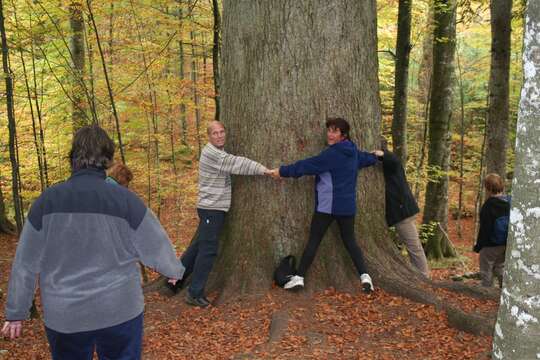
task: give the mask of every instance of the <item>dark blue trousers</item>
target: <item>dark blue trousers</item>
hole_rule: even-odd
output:
[[[192,274],[191,284],[188,291],[192,297],[197,298],[204,296],[204,289],[218,253],[219,245],[219,237],[224,224],[226,212],[217,210],[196,209],[200,220],[197,231],[197,237],[191,244],[181,257],[182,263],[186,269],[184,274],[184,278]]]
[[[45,327],[52,357],[53,360],[93,360],[94,348],[100,360],[137,360],[141,359],[142,340],[143,330],[143,313],[133,319],[115,326],[91,331],[72,333],[61,333]]]

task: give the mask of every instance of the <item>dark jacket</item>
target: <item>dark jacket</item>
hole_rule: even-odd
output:
[[[105,182],[105,172],[97,169],[84,169],[74,173],[71,179],[46,189],[33,204],[20,236],[9,283],[6,311],[6,320],[22,320],[28,318],[37,279],[39,283],[45,326],[59,332],[68,333],[94,330],[114,326],[132,319],[142,313],[144,306],[139,267],[139,261],[170,278],[181,279],[185,269],[178,259],[167,235],[155,216],[136,195],[125,188]]]
[[[404,169],[399,159],[392,152],[384,151],[384,156],[378,159],[382,160],[385,183],[386,213],[386,219],[388,226],[392,226],[401,221],[418,213],[419,209],[407,181]]]
[[[330,146],[324,150],[317,156],[305,159],[292,164],[280,167],[280,176],[297,178],[306,175],[316,175],[316,211],[323,213],[344,216],[353,216],[356,212],[356,189],[358,170],[375,164],[377,160],[376,156],[367,152],[359,151],[355,144],[349,140],[345,140]]]
[[[489,247],[500,246],[499,244],[495,244],[491,240],[495,225],[495,220],[502,216],[509,216],[510,210],[510,202],[508,197],[491,196],[486,200],[481,209],[480,214],[480,225],[476,243],[474,247],[474,252],[479,252],[484,247]]]

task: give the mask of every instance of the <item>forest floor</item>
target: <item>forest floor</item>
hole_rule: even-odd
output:
[[[279,288],[273,288],[258,297],[237,299],[204,309],[190,307],[184,303],[184,292],[172,297],[153,292],[146,295],[144,360],[179,359],[418,359],[490,359],[491,336],[477,336],[456,330],[450,326],[444,313],[436,310],[434,306],[416,303],[378,289],[368,296],[358,289],[351,292],[339,292],[331,288],[315,293],[289,293]],[[450,219],[449,235],[461,257],[451,262],[431,263],[433,280],[449,280],[453,275],[478,271],[477,255],[471,252],[474,229],[473,218],[462,219],[462,240],[457,236],[455,220]],[[41,320],[30,320],[24,324],[24,336],[14,342],[0,338],[0,360],[15,359],[50,359],[48,348]],[[180,255],[189,243],[197,224],[196,214],[189,198],[183,204],[165,200],[161,218]],[[11,264],[16,246],[16,237],[0,236],[0,320],[3,324],[3,313]],[[479,300],[441,289],[436,294],[467,312],[495,311],[499,304],[492,301]],[[217,294],[210,294],[211,301]]]

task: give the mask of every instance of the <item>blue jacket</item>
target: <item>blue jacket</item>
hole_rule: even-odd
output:
[[[352,142],[348,140],[344,140],[329,147],[316,156],[299,161],[290,165],[280,166],[280,176],[297,178],[306,175],[316,175],[316,211],[328,214],[344,216],[353,216],[356,212],[356,189],[358,170],[375,164],[377,160],[376,156],[367,152],[359,151],[356,145]]]

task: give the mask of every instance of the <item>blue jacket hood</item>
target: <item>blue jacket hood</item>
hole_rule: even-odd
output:
[[[357,153],[358,149],[357,147],[352,141],[348,140],[344,140],[330,146],[330,148],[334,149],[339,152],[348,157],[352,156]]]

